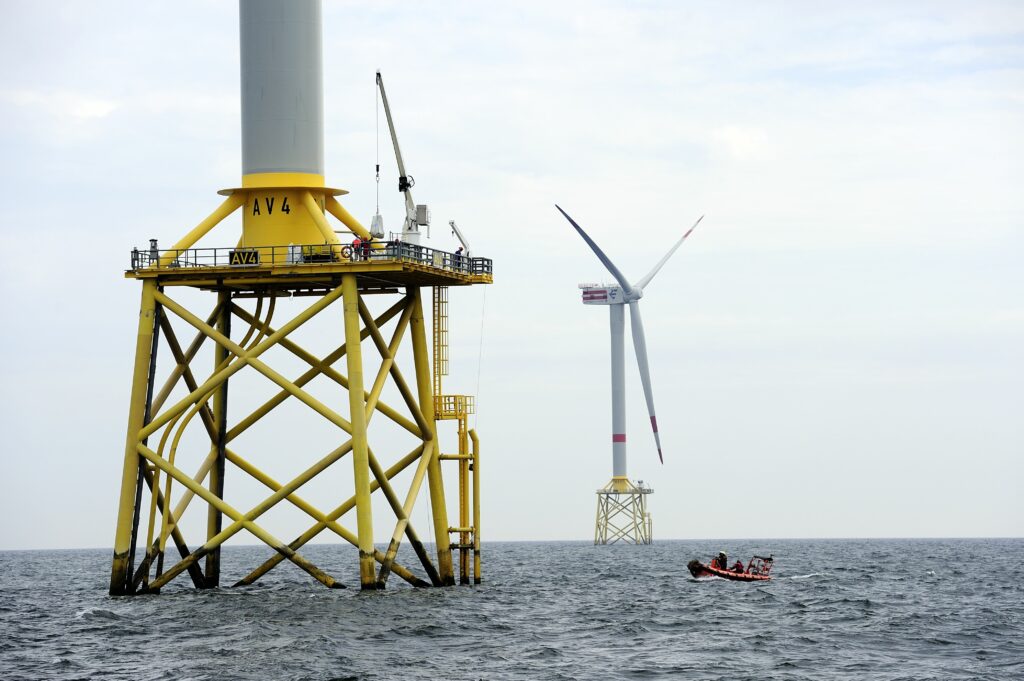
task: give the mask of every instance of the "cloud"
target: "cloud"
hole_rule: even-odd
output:
[[[725,126],[711,131],[711,136],[715,141],[728,155],[732,160],[743,161],[768,160],[773,157],[773,148],[765,131],[760,129],[737,126]]]
[[[35,90],[9,90],[0,92],[0,99],[16,107],[30,109],[34,112],[64,120],[87,120],[102,119],[109,116],[122,105],[122,101],[71,91],[55,91],[47,92]]]

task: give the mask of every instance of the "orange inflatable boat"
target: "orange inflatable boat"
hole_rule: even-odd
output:
[[[770,574],[773,564],[773,557],[753,556],[744,572],[723,569],[704,564],[696,559],[691,560],[687,566],[691,574],[696,578],[715,576],[734,581],[743,581],[747,582],[772,580]]]

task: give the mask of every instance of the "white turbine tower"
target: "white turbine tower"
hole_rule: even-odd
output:
[[[636,485],[628,479],[626,465],[626,439],[624,385],[624,306],[629,305],[633,344],[659,459],[663,464],[663,456],[655,412],[644,331],[639,306],[645,288],[684,241],[702,220],[702,215],[645,277],[631,285],[621,272],[593,240],[566,212],[555,205],[594,252],[619,285],[605,286],[594,284],[581,284],[583,304],[607,305],[610,313],[612,398],[612,430],[613,476],[608,485],[598,491],[598,504],[594,544],[605,544],[623,541],[639,544],[650,544],[652,540],[651,518],[646,509],[646,495],[654,492],[639,481]]]

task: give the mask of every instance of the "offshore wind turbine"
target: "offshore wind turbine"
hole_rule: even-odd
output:
[[[583,304],[608,306],[610,315],[612,397],[612,438],[613,476],[608,485],[598,491],[598,505],[595,529],[595,544],[606,544],[621,541],[639,544],[650,544],[652,540],[652,522],[646,507],[646,495],[654,492],[639,481],[636,485],[628,479],[626,461],[626,434],[624,380],[624,328],[625,306],[629,306],[633,344],[659,459],[663,465],[663,454],[656,418],[644,330],[639,305],[645,288],[701,221],[703,215],[690,227],[645,277],[631,284],[595,242],[559,205],[555,206],[588,245],[619,285],[605,286],[594,284],[580,284]]]

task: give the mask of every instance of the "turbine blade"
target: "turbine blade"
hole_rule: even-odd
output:
[[[692,225],[668,252],[655,266],[646,276],[635,284],[636,287],[641,289],[645,288],[663,266],[685,240],[694,230],[704,217],[703,215]]]
[[[556,204],[556,207],[570,223],[594,252],[607,269],[613,276],[619,284],[626,296],[632,294],[633,288],[623,275],[599,247],[567,213]]]
[[[634,346],[648,411],[660,461],[664,463],[662,450],[655,412],[644,331],[638,301],[629,302],[630,310],[630,319]]]

